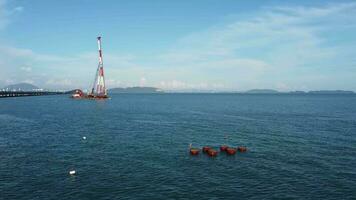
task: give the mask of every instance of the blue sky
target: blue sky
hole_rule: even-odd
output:
[[[97,55],[96,36],[102,35],[103,41],[104,64],[106,71],[106,80],[109,87],[144,86],[153,86],[170,90],[211,89],[219,91],[234,90],[246,90],[254,88],[270,88],[283,91],[300,90],[337,89],[356,90],[356,1],[247,1],[223,0],[166,1],[162,0],[143,1],[50,1],[0,0],[0,86],[20,82],[32,83],[44,88],[57,89],[81,88],[86,89],[90,87],[97,65]]]

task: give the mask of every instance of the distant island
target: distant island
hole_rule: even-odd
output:
[[[159,89],[160,88],[150,87],[128,87],[126,88],[113,88],[108,90],[109,95],[110,94],[123,93],[163,93],[163,90]]]

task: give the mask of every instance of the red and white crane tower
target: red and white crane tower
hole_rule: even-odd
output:
[[[105,85],[104,70],[103,65],[103,61],[101,43],[101,36],[97,37],[98,48],[99,56],[99,62],[95,77],[94,83],[91,91],[90,96],[94,97],[95,98],[107,98],[107,91]]]

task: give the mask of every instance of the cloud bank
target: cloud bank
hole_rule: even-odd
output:
[[[334,3],[317,7],[264,7],[243,17],[235,16],[226,16],[227,20],[219,24],[185,36],[174,42],[170,48],[158,53],[150,55],[124,55],[113,52],[104,52],[104,63],[109,87],[126,86],[153,86],[172,90],[195,89],[232,90],[245,90],[255,88],[269,88],[283,90],[344,89],[356,90],[356,62],[354,54],[356,50],[356,38],[354,34],[356,30],[356,3]],[[76,55],[69,56],[40,54],[32,50],[0,45],[0,84],[28,81],[45,88],[66,89],[79,87],[84,88],[89,88],[97,65],[97,57],[96,52],[80,52]],[[6,9],[6,4],[0,0],[0,30],[7,27],[12,13]],[[25,12],[24,8],[20,6],[9,10],[16,12]]]

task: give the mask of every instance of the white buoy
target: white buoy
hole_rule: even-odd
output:
[[[68,172],[70,173],[68,174],[72,175],[76,174],[76,171],[74,170],[72,170]]]
[[[83,139],[86,140],[86,137],[84,135]]]

